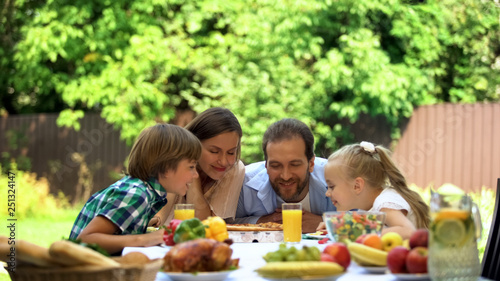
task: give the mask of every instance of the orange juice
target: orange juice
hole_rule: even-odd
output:
[[[177,209],[175,210],[174,211],[174,217],[175,219],[184,220],[194,218],[195,214],[195,210],[193,209]]]
[[[180,203],[179,204],[175,204],[174,209],[174,218],[176,219],[183,220],[190,219],[195,217],[195,211],[194,204],[190,204]]]
[[[302,210],[298,209],[299,210],[295,210],[282,210],[283,223],[284,241],[287,242],[300,242],[302,234]]]

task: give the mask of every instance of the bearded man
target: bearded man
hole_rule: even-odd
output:
[[[262,146],[265,157],[265,161],[247,165],[245,169],[245,177],[240,195],[235,219],[235,223],[252,223],[275,222],[282,223],[281,203],[302,203],[303,214],[302,221],[302,233],[315,232],[318,225],[322,221],[322,214],[327,211],[336,211],[335,207],[325,195],[327,185],[324,176],[324,166],[328,160],[314,156],[314,136],[307,125],[296,119],[286,118],[272,124],[265,132]]]

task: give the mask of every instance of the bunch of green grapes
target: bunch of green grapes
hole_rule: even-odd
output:
[[[298,249],[293,246],[289,247],[283,243],[279,245],[279,249],[273,252],[269,252],[265,255],[263,257],[266,262],[289,261],[320,261],[321,252],[318,248],[314,247],[303,246],[303,249]]]

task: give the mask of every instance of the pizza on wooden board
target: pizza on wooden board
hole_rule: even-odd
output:
[[[283,229],[282,224],[277,223],[273,222],[265,222],[267,223],[247,224],[227,224],[227,230],[230,231],[282,231]]]

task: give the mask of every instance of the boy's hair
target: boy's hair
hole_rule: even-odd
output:
[[[314,156],[314,137],[309,127],[304,123],[296,119],[289,118],[285,118],[272,124],[266,131],[263,137],[263,141],[262,146],[266,162],[267,160],[267,144],[271,142],[279,142],[285,140],[290,140],[297,137],[303,139],[305,143],[305,153],[307,160],[311,160]]]
[[[201,154],[201,143],[194,135],[187,130],[176,125],[162,123],[147,128],[142,131],[136,140],[129,155],[128,174],[133,177],[138,178],[145,181],[152,177],[157,178],[158,174],[170,170],[176,171],[178,165],[183,159],[198,160]]]
[[[230,110],[219,107],[215,107],[206,110],[197,116],[188,124],[184,127],[192,133],[201,141],[212,138],[220,134],[228,132],[235,132],[238,134],[239,138],[236,155],[238,160],[240,159],[241,151],[241,146],[242,128],[237,118]]]
[[[416,217],[417,223],[416,228],[428,228],[430,219],[429,214],[429,206],[424,202],[419,194],[408,187],[405,178],[395,164],[391,159],[389,150],[381,146],[375,146],[375,151],[372,153],[368,152],[358,144],[351,144],[343,147],[333,153],[328,159],[328,161],[341,160],[341,167],[349,179],[353,179],[357,177],[362,177],[368,185],[374,187],[393,188],[408,202]],[[388,180],[390,184],[386,184]]]

